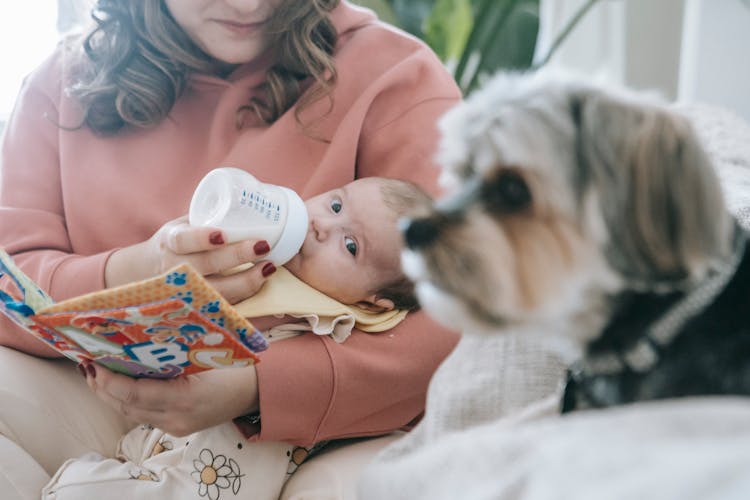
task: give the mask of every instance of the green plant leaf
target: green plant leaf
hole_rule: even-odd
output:
[[[500,69],[507,69],[516,70],[529,68],[533,62],[539,26],[539,14],[537,6],[531,5],[536,2],[527,2],[519,1],[504,21],[502,28],[497,30],[482,49],[482,58],[476,74],[478,78],[495,72]]]
[[[471,0],[437,0],[424,25],[425,40],[449,67],[456,65],[465,47],[473,26],[473,16]]]
[[[436,0],[388,0],[398,20],[398,26],[424,40],[425,39],[424,28],[424,23],[432,10]]]
[[[532,64],[538,30],[539,16],[539,0],[478,0],[474,25],[465,49],[453,75],[466,95],[477,87],[482,77],[489,75],[500,69],[520,69],[527,68]]]
[[[539,26],[539,0],[353,0],[357,3],[371,7],[378,12],[381,18],[396,25],[422,39],[431,46],[452,73],[465,95],[474,90],[484,78],[502,69],[526,69],[532,66]],[[567,32],[562,34],[562,38],[567,37]],[[569,28],[576,26],[574,21]]]

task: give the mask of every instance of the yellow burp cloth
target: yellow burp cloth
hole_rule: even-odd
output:
[[[343,304],[306,284],[283,267],[279,267],[272,277],[268,280],[257,294],[233,306],[244,318],[251,318],[270,315],[286,315],[305,320],[308,325],[294,323],[273,327],[270,331],[279,333],[309,331],[319,335],[329,335],[338,342],[343,342],[351,333],[353,326],[365,332],[380,332],[390,329],[405,318],[407,311],[395,310],[379,313],[371,312],[356,306]]]

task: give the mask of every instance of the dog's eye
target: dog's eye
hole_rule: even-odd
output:
[[[520,210],[528,206],[531,202],[531,193],[526,183],[521,175],[514,171],[506,170],[499,173],[495,178],[483,183],[481,190],[481,199],[489,211],[504,212],[511,212]]]

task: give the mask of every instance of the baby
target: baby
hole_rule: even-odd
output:
[[[354,325],[363,331],[374,332],[389,329],[404,317],[405,312],[417,306],[412,284],[400,270],[401,237],[397,227],[397,219],[431,199],[419,187],[405,181],[373,177],[356,180],[342,187],[311,198],[305,202],[310,220],[308,232],[299,253],[271,277],[258,294],[234,306],[237,311],[249,319],[273,341],[298,331],[311,331],[317,334],[329,334],[338,342],[344,341]],[[306,321],[290,323],[289,315]]]
[[[340,188],[321,194],[306,201],[310,222],[309,232],[300,251],[285,267],[293,274],[313,287],[343,303],[357,305],[371,311],[382,311],[397,308],[410,309],[416,306],[412,290],[400,268],[401,236],[397,227],[397,219],[413,208],[429,200],[428,196],[414,184],[399,180],[371,177],[356,180]]]
[[[401,236],[397,226],[397,219],[431,200],[417,185],[400,180],[373,177],[356,180],[342,187],[316,196],[306,201],[310,221],[308,233],[299,253],[272,277],[258,294],[236,305],[236,309],[274,339],[308,330],[343,342],[354,325],[365,331],[384,331],[403,319],[406,310],[418,307],[412,286],[400,270]],[[119,444],[115,459],[93,454],[66,461],[43,491],[43,498],[68,499],[95,498],[219,498],[223,489],[230,498],[242,491],[245,498],[275,498],[287,476],[299,462],[294,455],[295,445],[279,442],[248,442],[234,423],[227,423],[183,437],[176,437],[149,426],[140,426],[126,434]],[[277,318],[283,314],[306,320],[289,323],[288,318]]]

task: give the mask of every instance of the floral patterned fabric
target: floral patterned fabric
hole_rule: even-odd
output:
[[[65,462],[43,491],[42,499],[79,500],[85,498],[106,498],[110,500],[150,499],[159,500],[217,500],[241,498],[251,498],[255,500],[276,499],[287,477],[290,468],[296,468],[295,461],[299,459],[300,451],[293,445],[277,442],[263,442],[249,443],[232,423],[221,425],[181,438],[170,435],[145,425],[135,428],[120,441],[116,458],[106,458],[94,453]]]

